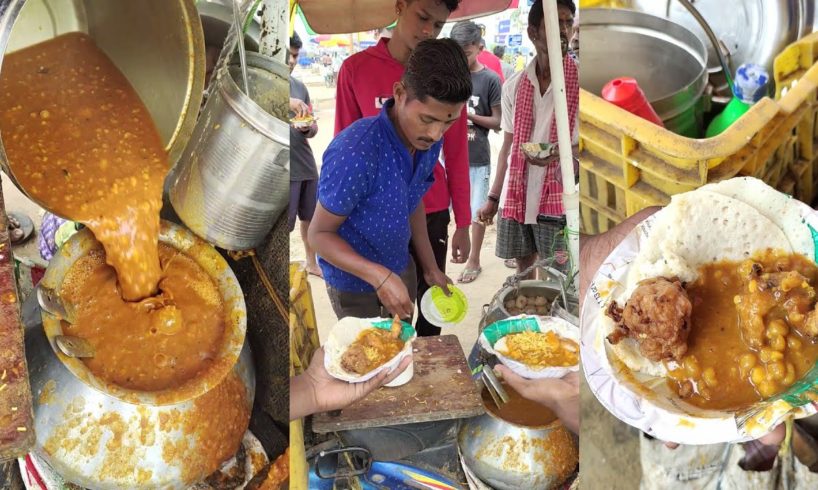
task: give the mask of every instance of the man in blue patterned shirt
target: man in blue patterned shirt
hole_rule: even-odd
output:
[[[413,315],[417,276],[422,273],[428,284],[446,288],[451,281],[437,266],[427,232],[425,210],[421,199],[434,181],[433,171],[441,149],[443,133],[459,118],[464,105],[471,95],[471,77],[465,55],[456,43],[448,39],[421,41],[408,59],[402,80],[394,85],[393,98],[385,102],[379,116],[360,119],[338,134],[324,154],[318,193],[319,201],[309,231],[309,240],[317,252],[333,308],[337,316],[374,317],[392,315],[408,318]],[[410,242],[414,246],[419,262],[417,271],[409,252]]]

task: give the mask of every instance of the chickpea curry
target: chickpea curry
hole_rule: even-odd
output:
[[[341,357],[341,367],[351,373],[362,375],[368,373],[384,364],[396,356],[403,349],[405,342],[399,338],[403,327],[400,319],[396,315],[389,330],[378,328],[368,328],[360,332],[355,340],[347,349]]]
[[[815,263],[800,255],[767,250],[750,259],[738,262],[726,261],[708,264],[700,269],[698,278],[685,286],[692,306],[691,325],[686,352],[679,361],[679,367],[669,372],[669,383],[678,395],[695,406],[710,409],[737,409],[778,394],[807,373],[818,359],[818,315],[815,289],[818,271]]]
[[[168,169],[168,161],[161,139],[147,110],[126,78],[86,33],[70,33],[10,54],[4,58],[0,84],[0,129],[10,165],[21,186],[55,214],[86,224],[105,248],[108,263],[116,269],[123,298],[134,301],[150,296],[155,292],[161,275],[157,248],[162,200],[163,182]]]
[[[158,295],[138,302],[125,302],[118,293],[114,270],[105,264],[103,250],[96,250],[77,261],[69,270],[61,287],[60,296],[75,307],[76,324],[62,323],[65,334],[81,337],[89,341],[96,350],[95,358],[86,359],[86,364],[94,375],[125,388],[144,391],[155,391],[174,388],[195,377],[212,365],[222,341],[225,318],[223,302],[216,284],[191,258],[164,244],[159,244],[159,254],[163,272]]]
[[[499,350],[504,355],[529,366],[542,367],[567,367],[576,365],[579,361],[579,345],[572,340],[563,338],[553,331],[539,332],[526,331],[505,336],[505,346]]]
[[[500,381],[509,398],[499,409],[492,399],[487,389],[482,389],[482,400],[486,409],[498,417],[506,421],[519,425],[530,427],[540,427],[548,425],[555,421],[557,418],[553,411],[538,403],[524,398],[513,388],[504,381]]]
[[[90,371],[105,381],[136,390],[152,391],[176,388],[210,367],[223,341],[226,313],[217,285],[195,261],[172,248],[159,243],[163,182],[168,169],[168,158],[152,118],[127,79],[86,33],[71,33],[6,55],[0,77],[0,127],[9,163],[22,188],[56,214],[86,224],[103,247],[78,260],[67,273],[58,293],[76,308],[76,324],[63,323],[63,332],[87,339],[95,347],[95,358],[84,360]]]

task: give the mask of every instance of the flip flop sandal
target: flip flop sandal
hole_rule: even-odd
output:
[[[458,279],[458,283],[465,284],[471,283],[477,279],[482,271],[482,267],[479,267],[475,269],[470,269],[468,268],[463,270],[460,275]]]

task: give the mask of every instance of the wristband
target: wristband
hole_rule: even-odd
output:
[[[499,204],[499,198],[495,196],[491,195],[489,195],[487,196],[488,200],[489,200],[498,204]]]
[[[390,270],[388,275],[385,278],[375,290],[377,292],[385,283],[393,274],[394,273]]]

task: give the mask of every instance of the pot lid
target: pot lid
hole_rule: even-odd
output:
[[[730,3],[728,8],[722,0],[697,0],[694,5],[708,23],[718,38],[730,54],[729,62],[733,70],[745,63],[756,63],[771,71],[774,59],[785,47],[802,36],[812,31],[813,27],[815,9],[811,0],[744,0]],[[672,1],[634,0],[634,9],[666,18],[687,28],[696,34],[708,49],[708,71],[713,72],[721,71],[714,47],[699,24],[681,3]]]

